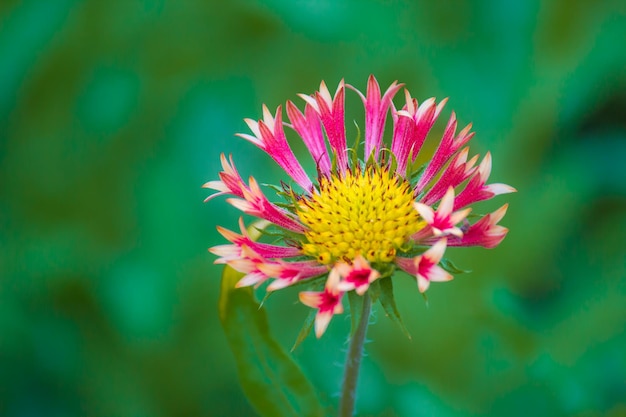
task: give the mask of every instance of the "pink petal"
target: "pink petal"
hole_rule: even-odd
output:
[[[338,274],[344,279],[337,284],[337,288],[342,291],[348,291],[355,290],[359,295],[363,295],[368,289],[371,283],[380,277],[380,273],[371,267],[368,261],[362,255],[357,255],[351,265],[343,262],[337,263],[332,270]]]
[[[517,191],[515,188],[510,186],[506,184],[498,183],[493,183],[495,184],[490,184],[486,187],[487,191],[493,194],[494,196],[503,194],[512,193]]]
[[[431,207],[427,205],[422,203],[416,202],[414,205],[419,214],[428,224],[432,224],[434,221],[435,214],[434,210]]]
[[[323,292],[310,291],[304,291],[299,293],[299,298],[302,303],[312,308],[318,309],[315,321],[316,338],[320,338],[325,331],[331,319],[334,314],[339,314],[343,312],[343,306],[341,300],[343,293],[337,289],[339,274],[334,268],[329,275]]]
[[[341,173],[345,172],[348,165],[344,118],[344,107],[345,85],[343,79],[339,84],[334,98],[331,98],[330,94],[324,82],[321,83],[319,92],[315,93],[314,100],[302,95],[300,96],[317,111],[326,132],[331,149],[335,153],[337,160],[337,167]]]
[[[466,126],[453,140],[457,125],[456,116],[453,111],[444,132],[438,147],[425,170],[416,187],[416,191],[420,193],[424,190],[426,186],[436,175],[453,155],[473,137],[474,133],[470,133],[471,125]]]
[[[315,319],[315,334],[317,338],[320,338],[325,332],[333,316],[333,312],[318,312]]]
[[[329,272],[327,267],[319,264],[315,261],[287,262],[277,261],[275,262],[266,262],[259,264],[258,269],[269,277],[276,278],[267,288],[267,291],[272,291],[284,288],[296,282]]]
[[[270,203],[262,192],[255,179],[251,177],[249,181],[250,187],[243,188],[243,199],[226,199],[227,202],[245,213],[262,218],[288,230],[300,233],[304,233],[305,227],[295,219],[291,213]]]
[[[267,106],[263,105],[263,119],[257,122],[251,119],[245,119],[245,121],[252,132],[254,136],[246,134],[238,134],[236,135],[251,142],[267,153],[287,174],[307,192],[310,192],[312,188],[312,183],[292,151],[286,139],[283,128],[282,117],[282,106],[278,106],[275,116],[272,116]]]
[[[504,216],[508,207],[507,203],[492,213],[486,215],[477,222],[469,227],[464,233],[462,238],[450,238],[448,242],[448,246],[482,246],[490,249],[498,246],[507,234],[508,229],[497,224]],[[424,243],[428,243],[430,240],[426,239]]]
[[[454,187],[449,187],[446,193],[442,199],[439,205],[437,210],[437,214],[439,218],[448,218],[452,212],[454,203]]]
[[[419,274],[417,277],[418,288],[420,292],[421,293],[422,293],[426,292],[429,287],[430,283],[431,282]]]
[[[491,171],[491,154],[488,152],[479,166],[477,171],[474,173],[465,187],[457,196],[454,205],[455,209],[464,207],[479,201],[490,199],[495,196],[494,190],[499,193],[515,192],[515,188],[502,184],[485,185]]]
[[[347,86],[356,91],[361,98],[365,107],[365,151],[364,155],[366,160],[372,152],[375,159],[378,159],[382,138],[384,131],[387,114],[393,98],[404,84],[397,84],[397,80],[393,82],[381,97],[380,87],[375,77],[372,75],[368,78],[367,93],[366,97],[357,89],[349,85]]]
[[[313,308],[318,308],[321,302],[322,292],[310,291],[304,291],[299,293],[299,298],[302,303],[307,306]]]
[[[305,114],[304,116],[292,101],[287,101],[287,114],[294,130],[299,134],[317,165],[319,170],[325,175],[330,174],[331,166],[330,159],[327,151],[323,134],[321,127],[321,122],[315,110],[311,105],[307,105],[305,109]]]
[[[417,101],[411,98],[410,94],[405,89],[406,103],[402,110],[396,112],[394,119],[395,123],[391,149],[397,160],[397,171],[398,175],[404,176],[409,162],[409,156],[411,156],[411,162],[415,161],[428,134],[436,120],[447,99],[442,100],[440,104],[436,106],[434,98],[428,99],[417,108]]]
[[[295,247],[287,247],[255,242],[248,234],[241,217],[239,223],[242,234],[241,235],[219,226],[217,228],[219,233],[230,242],[234,243],[234,245],[224,245],[212,248],[211,252],[219,256],[231,258],[237,255],[237,251],[225,248],[232,246],[236,248],[240,248],[245,245],[251,249],[260,256],[264,258],[286,258],[295,257],[301,255],[301,250]],[[241,249],[238,249],[238,256],[241,256]]]
[[[206,198],[205,201],[206,202],[217,196],[227,194],[231,194],[239,197],[243,197],[243,191],[246,187],[236,169],[231,155],[230,160],[230,165],[223,152],[220,156],[223,171],[219,174],[221,181],[209,181],[201,187],[206,188],[213,189],[219,192]]]
[[[434,282],[444,282],[449,281],[453,279],[453,276],[447,272],[441,267],[437,265],[436,265],[432,267],[428,276],[429,281]]]

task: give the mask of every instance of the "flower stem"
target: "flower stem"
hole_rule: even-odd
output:
[[[363,298],[363,306],[359,324],[355,332],[352,337],[346,359],[343,384],[339,410],[339,417],[352,417],[354,412],[354,408],[356,397],[356,388],[361,361],[363,354],[363,348],[371,311],[371,300],[367,291]]]

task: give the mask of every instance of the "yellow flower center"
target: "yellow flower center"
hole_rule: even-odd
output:
[[[322,178],[318,190],[312,196],[303,198],[297,208],[297,215],[308,228],[305,234],[307,241],[303,243],[302,250],[307,255],[316,257],[320,263],[327,264],[340,259],[353,260],[359,253],[371,262],[391,262],[395,258],[397,250],[408,241],[410,236],[425,225],[415,209],[413,191],[408,181],[390,173],[387,169],[370,166],[363,171],[347,172],[341,176],[334,174],[329,178]]]

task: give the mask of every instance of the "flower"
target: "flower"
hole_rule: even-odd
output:
[[[430,228],[421,229],[426,233],[432,233],[433,236],[452,235],[459,237],[463,236],[462,230],[456,225],[466,218],[472,208],[469,208],[452,213],[453,206],[455,201],[453,187],[449,187],[447,192],[441,200],[436,211],[426,204],[419,202],[414,203],[417,211]]]
[[[412,275],[416,275],[419,291],[423,293],[427,290],[431,282],[442,282],[451,280],[454,277],[437,264],[441,261],[445,251],[447,240],[444,238],[439,240],[431,247],[422,254],[412,258],[407,258],[399,257],[396,262],[398,267]]]
[[[324,333],[331,319],[334,314],[339,314],[343,312],[343,306],[340,302],[344,292],[339,289],[339,271],[336,269],[332,269],[329,275],[323,292],[309,291],[304,291],[299,293],[299,298],[302,303],[318,310],[315,321],[315,332],[318,339]]]
[[[223,169],[217,181],[206,182],[203,187],[217,191],[206,200],[222,195],[230,195],[228,202],[243,212],[268,222],[279,237],[278,244],[256,242],[247,232],[243,220],[239,220],[240,234],[218,226],[218,231],[231,243],[214,247],[210,251],[219,257],[215,262],[227,264],[245,275],[237,286],[258,286],[271,279],[266,291],[274,291],[300,282],[323,291],[301,291],[299,298],[303,304],[316,309],[315,332],[318,338],[324,333],[333,315],[343,313],[342,296],[351,290],[362,296],[380,279],[389,279],[397,268],[415,277],[420,292],[426,291],[431,282],[449,281],[453,276],[440,265],[446,248],[452,246],[481,246],[492,249],[503,240],[509,230],[498,224],[506,212],[507,205],[470,223],[468,217],[473,203],[516,190],[506,184],[486,184],[491,171],[491,156],[488,152],[477,167],[478,155],[468,160],[469,148],[465,146],[474,135],[469,125],[457,132],[456,114],[452,112],[436,149],[430,157],[422,155],[423,145],[447,101],[431,98],[420,104],[405,90],[404,105],[397,109],[392,101],[403,85],[394,81],[383,94],[375,77],[369,76],[366,95],[341,80],[333,96],[323,81],[314,95],[298,95],[305,101],[302,111],[291,100],[286,103],[287,122],[283,120],[283,109],[280,105],[274,114],[264,105],[262,120],[245,119],[251,132],[237,135],[264,150],[285,172],[295,184],[283,183],[282,192],[278,188],[276,202],[270,202],[253,176],[246,183],[237,170],[232,157],[220,156]],[[363,102],[365,112],[364,153],[348,147],[344,116],[345,88],[355,91]],[[285,133],[285,128],[293,130],[305,144],[317,168],[317,175],[312,180],[292,151]],[[384,140],[385,126],[389,113],[393,123],[390,140]],[[427,161],[422,169],[417,169],[418,156]]]
[[[380,278],[381,274],[370,266],[369,262],[359,254],[350,264],[339,262],[334,266],[333,270],[338,272],[340,276],[345,279],[337,284],[337,288],[345,292],[353,290],[359,295],[363,295],[368,289],[371,283],[377,279]]]

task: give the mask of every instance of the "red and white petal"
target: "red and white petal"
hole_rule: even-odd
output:
[[[240,218],[239,223],[241,234],[236,233],[220,226],[217,227],[218,232],[226,239],[235,245],[224,245],[212,248],[211,252],[220,256],[220,254],[225,252],[231,256],[235,254],[235,251],[225,247],[230,246],[241,247],[245,245],[250,248],[260,256],[264,258],[291,258],[301,255],[301,249],[294,247],[287,247],[261,243],[257,242],[250,237],[248,233],[242,218]]]
[[[365,109],[365,161],[372,155],[376,159],[378,158],[383,136],[387,114],[393,98],[403,85],[394,81],[381,97],[381,93],[379,85],[375,77],[370,75],[367,86],[366,97],[357,89],[350,85],[346,85],[355,91],[362,99]]]
[[[230,192],[229,188],[221,181],[218,180],[214,181],[209,181],[202,185],[202,188],[206,188],[214,190],[219,192],[206,197],[204,201],[205,203],[218,196],[227,194]]]
[[[479,166],[477,171],[473,174],[465,188],[457,195],[454,205],[455,209],[461,208],[473,203],[489,199],[498,194],[508,193],[517,191],[512,187],[502,184],[485,185],[491,171],[491,154],[488,152]]]
[[[319,311],[316,316],[315,321],[315,334],[317,338],[320,338],[325,332],[333,316],[333,312],[329,311],[325,311],[323,312]]]
[[[457,126],[456,114],[453,111],[449,120],[437,149],[434,154],[420,179],[416,187],[416,192],[421,193],[451,157],[475,135],[472,131],[470,134],[471,124],[468,125],[454,138]]]
[[[428,258],[430,262],[434,264],[438,264],[442,258],[445,252],[447,244],[447,238],[442,238],[435,243],[432,247],[422,254],[422,257]]]
[[[288,143],[284,132],[282,120],[282,106],[278,106],[275,116],[272,116],[267,106],[263,105],[263,120],[257,121],[250,119],[245,119],[245,121],[254,135],[244,134],[236,134],[240,137],[249,141],[264,151],[297,183],[307,192],[310,192],[312,188],[312,183],[308,176],[303,169]]]
[[[257,287],[268,279],[266,275],[259,271],[254,271],[247,274],[238,281],[235,286],[236,288],[240,288],[249,286],[253,286]]]
[[[300,95],[318,114],[321,120],[327,135],[330,146],[337,158],[337,167],[342,174],[348,168],[348,160],[346,140],[344,116],[345,98],[345,82],[341,80],[333,98],[330,94],[324,82],[320,83],[320,90],[312,96]]]
[[[425,204],[418,202],[414,203],[415,208],[424,221],[425,221],[429,224],[433,224],[435,217],[435,213],[433,209],[429,206]]]
[[[274,262],[269,261],[259,264],[258,269],[266,275],[276,279],[267,287],[267,291],[273,291],[284,288],[296,282],[323,274],[329,271],[326,265],[321,265],[315,261],[289,262],[278,261]]]
[[[232,156],[230,158],[230,165],[223,152],[220,156],[221,163],[223,168],[223,171],[219,173],[220,179],[219,181],[210,181],[204,184],[201,188],[209,188],[218,191],[218,193],[212,195],[203,200],[206,202],[217,196],[227,194],[231,194],[239,197],[243,197],[243,191],[246,187],[235,167]]]
[[[329,275],[324,290],[320,292],[314,291],[304,291],[299,293],[299,298],[302,303],[312,308],[319,309],[315,319],[315,329],[316,337],[320,338],[326,330],[333,315],[343,313],[344,309],[341,300],[343,296],[344,292],[336,288],[339,281],[339,275],[337,271],[332,270]]]
[[[230,198],[225,201],[239,209],[245,213],[267,220],[279,226],[297,233],[303,233],[306,229],[301,223],[294,218],[292,214],[276,206],[269,201],[262,192],[258,184],[255,179],[251,177],[249,181],[251,186],[243,190],[243,200]]]
[[[370,284],[380,277],[380,273],[376,270],[370,267],[369,263],[363,256],[358,255],[351,264],[341,262],[335,265],[334,269],[343,279],[338,283],[337,288],[343,291],[348,291],[355,290],[358,295],[363,295],[368,289]]]
[[[236,288],[254,285],[257,286],[266,281],[269,277],[260,271],[258,267],[264,260],[264,259],[244,244],[240,249],[241,253],[240,257],[233,259],[229,259],[226,263],[231,267],[237,271],[246,274],[242,279],[240,279],[236,285]]]
[[[448,246],[482,246],[490,249],[499,245],[508,232],[507,228],[497,224],[504,216],[508,207],[507,203],[497,210],[492,213],[486,215],[474,224],[469,227],[467,231],[463,234],[462,238],[450,238]]]
[[[394,129],[391,149],[396,158],[397,164],[396,172],[401,176],[405,175],[410,155],[412,161],[415,161],[428,134],[435,122],[447,99],[442,100],[437,106],[435,99],[431,98],[422,103],[418,108],[418,101],[412,98],[406,89],[405,92],[406,104],[401,110],[393,112],[394,116]]]
[[[496,195],[505,194],[514,192],[518,191],[515,188],[503,183],[493,183],[495,184],[490,184],[486,186],[487,191],[491,193],[495,196]]]
[[[241,247],[237,245],[231,244],[227,244],[225,245],[221,245],[215,246],[209,249],[209,253],[210,252],[219,257],[219,258],[214,261],[215,264],[226,264],[230,261],[241,258]]]
[[[324,136],[322,131],[320,118],[315,110],[311,105],[306,104],[304,116],[292,101],[287,101],[287,113],[292,127],[302,139],[321,173],[325,175],[329,175],[331,170],[331,162],[326,148]]]
[[[457,154],[434,184],[427,192],[421,201],[426,204],[433,204],[440,200],[445,194],[447,190],[451,187],[455,188],[469,178],[478,169],[475,165],[478,159],[478,155],[473,156],[468,162],[467,159],[469,151],[468,146]]]
[[[430,248],[422,254],[413,258],[407,258],[397,257],[395,261],[399,268],[416,277],[417,282],[420,292],[426,291],[431,281],[447,281],[452,279],[451,275],[437,265],[441,260],[445,251],[447,239],[445,238],[439,240]]]
[[[454,203],[454,187],[449,187],[444,196],[440,202],[437,210],[437,214],[440,219],[449,218],[452,212]]]
[[[417,277],[418,288],[421,293],[424,293],[428,288],[431,282],[444,282],[452,280],[453,276],[437,265],[433,265],[429,270],[428,275],[424,275],[418,274]]]
[[[318,308],[321,303],[322,296],[323,292],[313,291],[303,291],[299,293],[299,298],[302,303],[307,306],[313,308]]]
[[[452,212],[452,208],[454,203],[454,187],[449,187],[446,193],[440,202],[436,211],[427,205],[422,203],[415,203],[415,208],[430,228],[429,230],[420,230],[412,237],[415,239],[421,239],[429,237],[428,232],[431,232],[434,237],[449,235],[454,235],[460,237],[463,235],[462,229],[456,226],[459,223],[468,215],[471,209],[460,210],[456,212]]]

